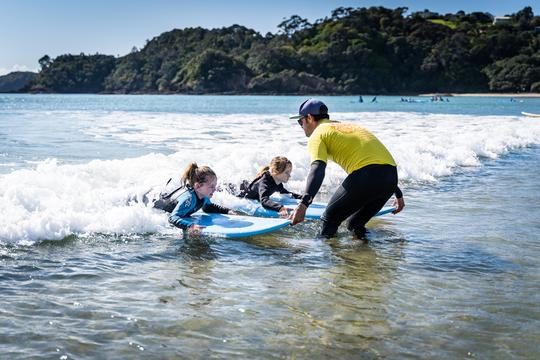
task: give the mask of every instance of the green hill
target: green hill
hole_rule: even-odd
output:
[[[463,12],[442,15],[427,11],[406,15],[407,8],[388,9],[381,7],[367,8],[338,8],[327,17],[311,23],[296,14],[278,25],[280,32],[263,34],[239,25],[211,30],[200,28],[175,29],[149,40],[143,48],[120,58],[104,55],[63,55],[51,60],[47,55],[40,59],[41,70],[30,91],[124,93],[217,93],[248,94],[391,94],[425,92],[540,91],[540,17],[535,16],[529,6],[511,16],[511,22],[494,26],[491,14],[475,12],[468,14]]]
[[[20,91],[24,88],[31,82],[35,80],[37,76],[37,73],[31,72],[12,72],[6,75],[0,76],[0,93],[16,92]]]

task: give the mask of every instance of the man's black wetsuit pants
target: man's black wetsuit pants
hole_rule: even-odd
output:
[[[394,193],[397,188],[398,179],[396,167],[389,165],[368,165],[349,174],[331,198],[325,211],[321,218],[322,222],[321,235],[327,237],[333,236],[342,222],[348,218],[348,229],[355,232],[358,237],[362,237],[365,233],[365,225],[385,204]]]

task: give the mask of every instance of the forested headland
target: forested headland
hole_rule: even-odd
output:
[[[172,30],[147,41],[145,46],[121,57],[99,54],[62,55],[53,59],[46,55],[39,59],[41,70],[35,79],[29,82],[24,91],[33,92],[87,93],[282,94],[405,94],[429,92],[540,92],[540,16],[534,16],[531,8],[527,7],[497,22],[491,14],[478,12],[469,13],[441,14],[426,11],[407,14],[407,8],[337,8],[329,16],[311,23],[297,14],[279,24],[277,33],[262,34],[240,25],[217,29],[189,28]]]
[[[18,92],[26,87],[36,78],[37,74],[33,72],[20,71],[16,71],[5,75],[0,76],[0,93]]]

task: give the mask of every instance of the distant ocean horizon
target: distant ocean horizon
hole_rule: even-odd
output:
[[[324,357],[341,358],[539,358],[538,333],[540,314],[539,220],[540,211],[540,119],[522,116],[522,112],[540,114],[540,98],[509,96],[443,96],[443,102],[417,96],[361,96],[315,96],[327,103],[332,119],[364,125],[386,145],[396,160],[407,207],[402,213],[378,218],[368,224],[368,242],[357,241],[343,226],[333,240],[317,238],[318,222],[307,222],[266,235],[232,241],[218,238],[184,238],[179,230],[168,225],[166,214],[128,201],[132,197],[179,175],[189,162],[212,166],[221,185],[249,179],[276,154],[288,157],[294,165],[288,189],[302,193],[310,165],[303,130],[289,117],[308,96],[0,94],[0,288],[4,299],[0,308],[0,342],[5,358],[130,358],[137,357],[228,358]],[[336,164],[330,164],[317,201],[327,201],[346,175]],[[236,200],[226,193],[216,193],[213,201],[225,205]]]

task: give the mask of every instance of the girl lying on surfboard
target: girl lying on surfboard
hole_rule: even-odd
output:
[[[262,168],[251,183],[245,181],[241,184],[239,197],[250,199],[258,200],[264,208],[278,212],[281,218],[286,218],[288,215],[288,209],[283,205],[271,200],[270,197],[273,193],[278,192],[281,194],[290,194],[297,199],[301,198],[301,195],[293,193],[284,188],[283,183],[287,183],[291,175],[292,167],[291,161],[282,156],[276,156],[271,161],[269,165]]]
[[[202,226],[191,224],[191,222],[185,220],[185,218],[202,208],[205,213],[216,213],[236,215],[236,212],[225,207],[213,203],[209,200],[213,195],[216,189],[217,181],[217,177],[214,171],[208,166],[199,166],[194,162],[187,166],[182,176],[182,181],[185,185],[184,192],[175,200],[179,201],[172,211],[168,221],[175,226],[188,231],[188,233],[195,234],[199,233],[203,228]]]

